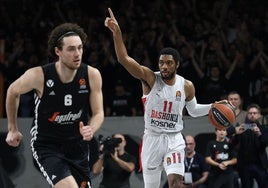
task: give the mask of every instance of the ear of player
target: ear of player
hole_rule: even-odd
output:
[[[235,112],[234,107],[231,103],[227,101],[222,101],[224,102],[220,102],[213,104],[209,112],[209,116],[208,117],[210,122],[215,128],[220,129],[226,129],[233,124],[234,124],[235,120]]]

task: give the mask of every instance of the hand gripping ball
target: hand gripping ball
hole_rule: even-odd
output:
[[[227,102],[225,103],[217,103],[213,104],[209,112],[209,120],[210,122],[215,128],[220,129],[226,129],[233,124],[234,124],[235,120],[235,113],[233,105]]]

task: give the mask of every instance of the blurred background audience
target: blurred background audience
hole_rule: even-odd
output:
[[[190,80],[196,85],[197,101],[220,100],[231,91],[237,91],[246,104],[253,102],[260,104],[263,115],[267,115],[268,51],[268,13],[266,9],[268,5],[268,1],[264,0],[239,0],[235,1],[227,0],[184,0],[180,1],[172,0],[167,1],[155,0],[142,1],[138,0],[92,0],[89,7],[87,0],[46,0],[42,1],[26,0],[19,1],[13,0],[0,0],[1,7],[0,16],[0,40],[4,42],[4,58],[0,58],[0,72],[4,79],[2,84],[4,89],[0,97],[5,98],[6,88],[27,69],[31,67],[44,64],[52,60],[46,57],[46,43],[49,32],[54,26],[64,22],[75,22],[82,26],[88,34],[88,45],[84,45],[84,52],[83,61],[99,69],[103,78],[103,88],[105,100],[110,97],[118,80],[123,80],[125,84],[125,90],[131,93],[135,106],[135,115],[143,115],[139,80],[132,78],[117,62],[112,45],[110,34],[104,26],[108,5],[115,11],[127,42],[126,43],[130,55],[146,66],[157,71],[157,60],[155,54],[158,54],[160,49],[165,46],[170,46],[178,49],[182,55],[182,59],[178,73]],[[19,112],[20,117],[32,116],[31,109],[32,98],[30,93],[22,97],[20,102],[26,104]],[[210,91],[218,91],[212,100]],[[215,79],[213,74],[218,74]],[[3,109],[5,104],[1,104]]]

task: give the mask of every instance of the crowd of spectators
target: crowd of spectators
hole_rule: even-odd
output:
[[[136,115],[142,115],[143,111],[141,101],[140,85],[139,81],[130,76],[117,61],[114,51],[111,33],[104,26],[104,22],[107,12],[107,7],[110,6],[116,14],[127,42],[126,45],[131,56],[146,66],[157,71],[157,60],[160,49],[167,46],[173,47],[179,50],[181,54],[181,62],[178,73],[195,84],[197,100],[201,103],[208,103],[225,98],[227,93],[233,90],[237,91],[244,100],[244,107],[253,102],[258,103],[263,109],[262,113],[267,113],[268,105],[268,18],[268,1],[264,0],[183,0],[179,1],[175,0],[150,0],[146,1],[136,0],[92,0],[88,2],[84,0],[45,0],[41,1],[27,0],[1,0],[0,23],[0,36],[5,42],[5,61],[0,63],[0,70],[5,76],[5,89],[27,69],[34,66],[41,65],[51,61],[46,52],[48,34],[53,27],[64,22],[75,22],[84,28],[89,37],[85,46],[83,60],[86,63],[98,68],[102,74],[104,99],[106,106],[106,98],[110,96],[118,80],[123,80],[127,91],[132,94],[135,101],[137,111]],[[23,108],[19,115],[27,117],[27,109],[24,115]]]

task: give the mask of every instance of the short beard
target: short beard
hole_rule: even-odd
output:
[[[65,65],[64,66],[71,70],[77,70],[77,67],[70,65],[67,64],[69,63],[61,62]]]
[[[175,71],[173,72],[167,76],[164,77],[162,74],[161,72],[161,78],[164,80],[171,80],[175,77],[176,73]]]

